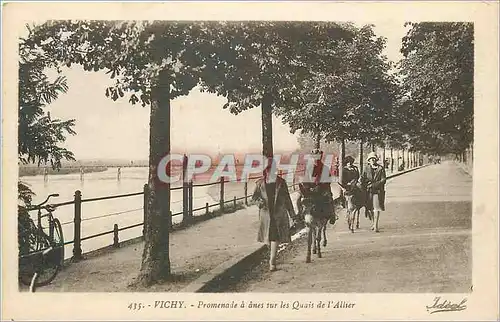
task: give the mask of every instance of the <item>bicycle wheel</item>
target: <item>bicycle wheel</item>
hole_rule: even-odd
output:
[[[57,218],[52,220],[54,231],[52,240],[50,240],[50,243],[53,248],[44,258],[44,264],[39,271],[39,275],[35,282],[35,286],[37,287],[46,285],[53,281],[59,272],[62,267],[64,260],[64,241],[62,227],[60,222]]]
[[[60,249],[53,249],[45,256],[43,266],[39,271],[39,273],[34,285],[37,287],[44,286],[52,282],[55,278],[59,272],[61,268],[60,255],[59,256]]]
[[[40,251],[24,256],[19,259],[19,279],[22,284],[30,286],[34,273],[38,271],[38,275],[34,284],[35,287],[43,286],[49,284],[57,275],[61,268],[61,265],[59,259],[59,254],[60,250],[52,248],[48,251]]]
[[[57,250],[60,257],[57,261],[59,262],[61,266],[63,265],[64,261],[64,237],[61,223],[60,222],[57,218],[53,220],[54,228],[54,238],[53,243],[54,243],[53,247]]]
[[[36,270],[37,262],[42,261],[41,257],[42,255],[39,251],[34,253],[20,256],[18,260],[18,270],[19,268],[18,276],[18,280],[23,284],[29,286]]]
[[[35,288],[46,285],[53,281],[59,272],[62,266],[62,259],[63,261],[62,251],[63,247],[53,247],[48,251],[38,251],[35,253],[20,258],[19,265],[19,279],[23,285],[30,285],[35,272],[39,272],[34,284]]]

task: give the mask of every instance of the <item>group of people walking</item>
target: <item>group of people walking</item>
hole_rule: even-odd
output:
[[[260,223],[257,237],[258,241],[269,245],[270,253],[269,265],[270,271],[276,271],[276,257],[279,244],[292,242],[289,222],[289,216],[293,221],[295,226],[303,220],[301,214],[295,212],[286,181],[275,173],[273,173],[273,160],[270,158],[261,178],[257,182],[252,198],[258,205]],[[342,185],[356,185],[366,191],[367,196],[366,209],[374,213],[374,223],[372,228],[375,232],[379,231],[379,222],[380,212],[385,211],[385,182],[386,178],[384,166],[380,165],[377,154],[371,151],[366,160],[368,164],[361,175],[359,169],[354,165],[355,159],[350,156],[345,157],[342,172]],[[329,199],[332,205],[330,223],[334,224],[337,219],[333,206],[333,198],[330,182],[319,182],[324,165],[321,163],[322,151],[316,149],[311,152],[316,157],[313,172],[314,181],[310,184],[317,193]],[[346,200],[341,192],[342,207],[346,208]]]

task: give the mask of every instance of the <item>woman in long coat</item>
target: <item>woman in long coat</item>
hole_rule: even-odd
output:
[[[377,163],[378,159],[377,155],[373,152],[367,155],[368,166],[364,170],[360,180],[361,185],[367,190],[367,201],[366,206],[367,210],[372,211],[374,215],[374,220],[372,228],[375,232],[379,232],[379,220],[380,212],[385,210],[385,190],[386,176],[385,169]]]
[[[263,177],[257,180],[255,189],[251,200],[257,201],[259,208],[259,214],[260,224],[257,237],[258,241],[270,245],[270,271],[276,271],[276,257],[279,243],[287,243],[291,242],[291,238],[289,220],[289,215],[295,222],[296,218],[295,213],[286,182],[283,178],[276,176],[276,180],[272,181],[271,168],[269,165],[264,171]]]

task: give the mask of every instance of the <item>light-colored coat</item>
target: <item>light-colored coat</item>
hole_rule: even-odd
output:
[[[373,195],[376,194],[378,195],[380,205],[382,210],[385,210],[385,192],[386,176],[385,169],[381,165],[377,165],[377,167],[372,173],[371,166],[367,166],[364,170],[362,175],[360,179],[361,185],[367,190],[367,198],[366,209],[372,211],[373,209],[373,205],[370,201],[373,199]],[[371,184],[371,188],[366,189],[367,184]]]
[[[274,204],[274,209],[272,209],[272,214],[277,226],[278,236],[277,242],[282,243],[287,243],[291,242],[290,227],[290,221],[289,216],[294,217],[294,210],[286,182],[283,178],[277,177],[276,184],[276,188]],[[269,243],[269,235],[271,215],[269,209],[266,207],[259,207],[259,214],[260,224],[258,232],[257,241],[265,243]],[[266,186],[263,178],[257,180],[255,189],[251,200],[257,201],[263,205],[268,205],[268,198],[266,190]]]

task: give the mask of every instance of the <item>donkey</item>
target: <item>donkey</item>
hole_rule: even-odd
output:
[[[306,263],[311,263],[311,246],[313,246],[313,254],[317,254],[318,258],[322,258],[321,249],[321,241],[323,236],[323,245],[325,248],[327,244],[326,231],[326,226],[332,214],[333,209],[330,204],[330,201],[324,196],[307,187],[303,183],[299,184],[300,196],[297,200],[297,208],[299,212],[299,215],[303,215],[307,231],[307,247]]]
[[[361,208],[365,207],[365,217],[369,218],[370,221],[373,221],[373,214],[366,208],[367,200],[367,196],[366,192],[356,185],[345,185],[338,183],[342,190],[344,196],[346,200],[347,210],[348,229],[354,234],[354,225],[356,222],[356,229],[360,229],[359,222],[359,217]]]

